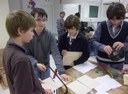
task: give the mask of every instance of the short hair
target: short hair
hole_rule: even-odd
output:
[[[59,15],[64,14],[66,13],[63,11],[59,13],[61,14]]]
[[[74,16],[78,16],[76,17],[80,18],[80,13],[78,12],[74,14],[76,15]]]
[[[117,19],[125,19],[125,15],[126,11],[124,5],[122,3],[116,2],[112,2],[108,8],[106,13],[107,15],[107,17],[109,20],[114,18]]]
[[[14,38],[19,36],[18,33],[18,28],[22,29],[20,30],[24,30],[24,32],[25,32],[32,27],[35,27],[36,25],[34,18],[35,17],[33,17],[28,13],[22,10],[18,10],[14,11],[8,14],[6,18],[6,28],[9,35],[9,36]]]
[[[48,16],[45,10],[41,8],[34,8],[31,12],[31,14],[34,18],[36,13],[37,15],[38,13],[38,16],[44,17],[45,15],[47,19],[48,17]]]
[[[68,29],[72,29],[70,28],[75,27],[78,31],[80,27],[80,21],[78,17],[74,15],[69,15],[66,19],[64,23],[65,28]]]

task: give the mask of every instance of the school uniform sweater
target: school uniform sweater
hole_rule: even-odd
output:
[[[68,32],[64,33],[60,38],[60,40],[58,46],[61,54],[62,50],[73,51],[78,52],[82,52],[82,56],[78,59],[73,62],[74,64],[75,65],[83,63],[87,60],[88,60],[89,56],[89,51],[88,42],[86,38],[83,34],[79,33],[78,34],[76,38],[77,39],[73,39],[71,44],[69,43],[70,39],[68,36]]]
[[[116,35],[117,36],[112,36],[109,31],[107,25],[106,21],[102,21],[104,22],[101,22],[101,32],[102,30],[100,40],[99,42],[102,44],[106,45],[110,45],[112,47],[113,44],[115,44],[113,43],[118,41],[124,43],[126,40],[127,35],[128,37],[128,30],[127,32],[128,28],[128,22],[127,24],[124,20],[122,27]],[[110,60],[107,54],[99,50],[98,49],[97,60],[105,63],[115,63],[113,62],[123,63],[121,62],[125,60],[122,58],[122,59],[118,61],[114,61]]]

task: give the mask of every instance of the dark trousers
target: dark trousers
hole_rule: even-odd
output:
[[[58,42],[60,40],[60,36],[65,33],[65,30],[63,29],[57,29],[58,35]]]

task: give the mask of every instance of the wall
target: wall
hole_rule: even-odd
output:
[[[101,7],[100,6],[100,2],[94,2],[86,1],[82,4],[83,10],[82,9],[83,14],[81,20],[85,21],[83,20],[88,21],[89,21],[97,19],[101,18],[100,17],[100,13]],[[91,5],[95,6],[99,6],[98,17],[99,18],[89,18],[89,6],[91,6]]]
[[[59,14],[62,10],[63,12],[63,6],[60,2],[60,0],[54,0],[54,9],[53,22],[53,30],[55,33],[56,34],[57,34],[56,23],[57,18],[59,17]]]
[[[95,28],[97,23],[99,20],[101,16],[101,6],[100,8],[101,3],[100,0],[62,0],[62,5],[63,3],[64,7],[62,7],[68,11],[71,11],[66,14],[70,15],[68,14],[73,14],[78,11],[78,8],[77,10],[75,6],[81,5],[81,14],[80,12],[81,16],[80,19],[81,17],[81,21],[88,21],[89,22],[89,26],[93,26]],[[90,5],[99,6],[98,18],[89,18],[89,7]],[[71,3],[74,7],[73,9],[71,5],[69,10],[69,8],[68,4],[69,6]]]
[[[49,0],[48,2],[44,0],[35,0],[36,6],[37,7],[45,9],[46,13],[47,11],[48,17],[48,21],[46,22],[46,26],[52,33],[57,34],[56,25],[56,20],[59,15],[59,12],[63,10],[62,5],[61,3],[60,5],[60,0]],[[23,9],[27,11],[27,12],[31,12],[31,10],[32,9],[28,8],[28,0],[22,0]]]
[[[63,4],[63,10],[65,11],[65,15],[64,19],[68,18],[66,17],[72,14],[73,15],[78,12],[78,4]]]
[[[22,4],[21,0],[8,0],[9,4],[9,10],[12,11],[18,9],[22,9]]]
[[[0,22],[1,20],[0,25],[0,48],[4,48],[9,37],[8,36],[7,31],[6,33],[5,23],[6,17],[9,12],[9,7],[8,0],[1,0],[0,3],[0,9],[2,9],[0,13]]]
[[[82,2],[83,4],[85,0],[62,0],[63,8],[63,9],[66,13],[65,18],[71,14],[76,14],[74,13],[78,12],[78,5],[82,5]],[[82,15],[84,11],[83,10],[83,6],[81,6],[81,14],[80,12],[81,16],[82,16]],[[80,18],[81,18],[82,17],[80,17]]]
[[[82,11],[87,11],[83,13],[85,13],[82,19],[84,21],[88,21],[88,26],[90,26],[95,30],[97,27],[97,22],[101,21],[102,19],[102,15],[101,15],[103,10],[101,9],[103,9],[102,6],[102,2],[99,0],[96,1],[92,0],[89,0],[85,1],[86,6],[82,5],[84,6],[84,10]],[[90,18],[89,15],[89,6],[99,6],[98,13],[98,17],[96,18]]]
[[[62,2],[62,4],[79,4],[83,3],[84,0],[61,0]]]

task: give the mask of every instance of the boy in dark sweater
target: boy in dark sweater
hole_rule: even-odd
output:
[[[97,51],[97,57],[98,63],[100,63],[101,65],[101,63],[106,65],[107,66],[120,70],[122,70],[123,66],[123,63],[125,59],[124,57],[119,59],[120,60],[112,60],[110,57],[111,53],[112,55],[113,50],[117,50],[121,51],[123,49],[128,48],[126,47],[128,44],[128,23],[124,21],[123,21],[125,17],[125,13],[126,13],[124,5],[118,2],[114,2],[116,3],[113,3],[108,7],[107,12],[107,16],[108,20],[106,21],[101,22],[98,26],[95,32],[93,40],[93,45],[96,47]]]
[[[60,52],[62,56],[66,55],[67,51],[79,52],[83,52],[82,53],[81,57],[74,61],[75,62],[70,62],[72,63],[71,66],[65,66],[66,69],[75,65],[83,63],[88,60],[89,56],[89,53],[88,42],[85,36],[79,32],[80,25],[80,21],[79,18],[73,15],[69,15],[71,16],[68,16],[64,23],[64,25],[67,30],[67,32],[63,34],[60,38],[59,44],[58,44]]]
[[[9,87],[10,91],[10,94],[51,94],[51,90],[49,89],[45,90],[43,89],[39,80],[34,73],[33,70],[31,63],[28,57],[25,52],[26,52],[23,46],[24,43],[28,42],[32,39],[34,34],[33,35],[33,30],[36,24],[34,18],[29,14],[28,13],[21,10],[16,10],[18,11],[14,11],[9,14],[6,19],[6,25],[7,31],[10,37],[10,38],[5,48],[3,56],[3,63],[5,70]]]

